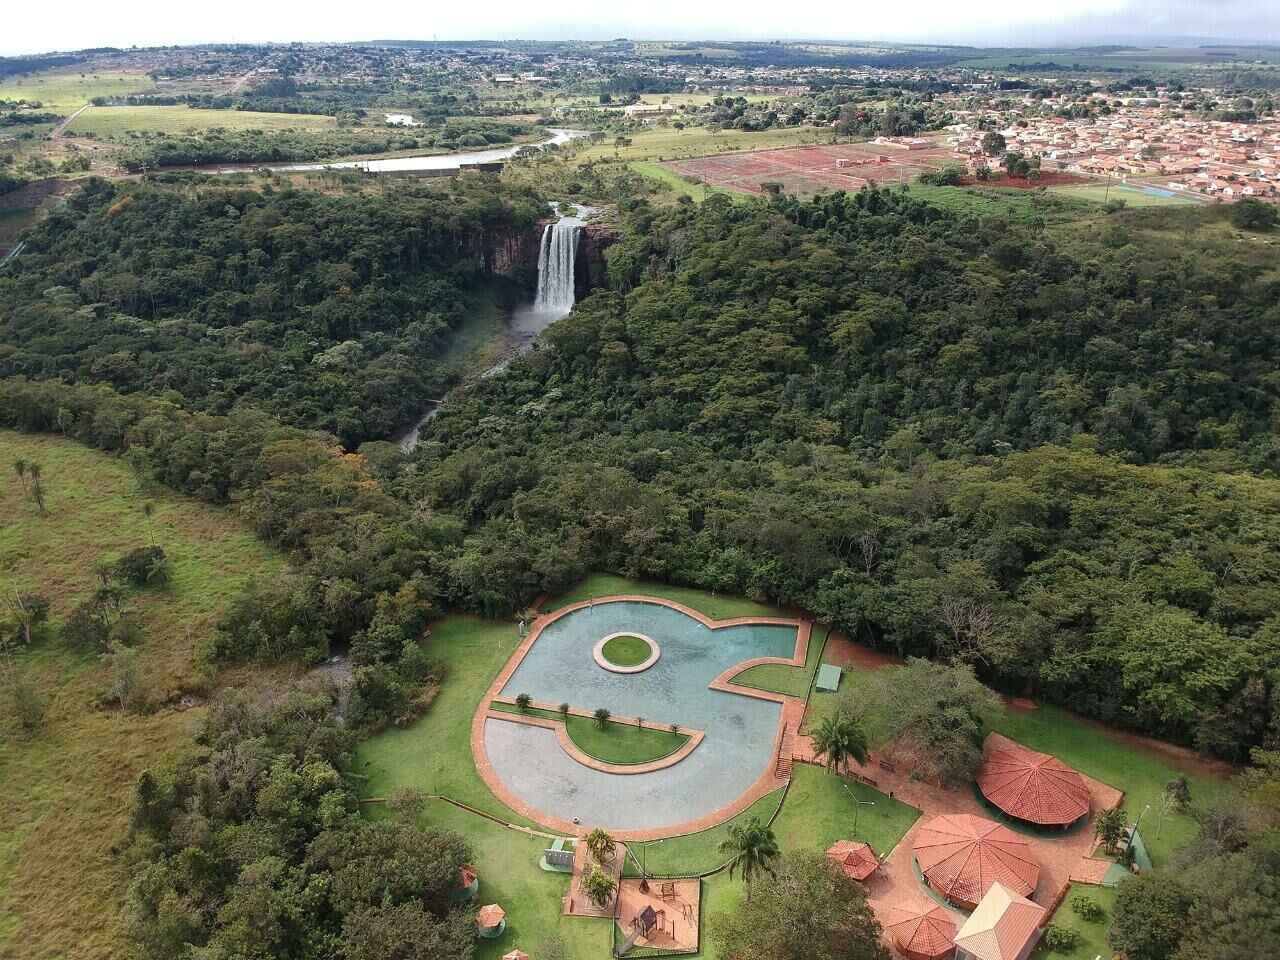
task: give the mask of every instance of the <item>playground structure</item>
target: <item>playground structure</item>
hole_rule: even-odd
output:
[[[700,919],[701,881],[696,878],[650,878],[646,881],[640,878],[627,878],[621,882],[615,917],[614,956],[623,957],[636,946],[671,953],[696,953],[700,948]]]

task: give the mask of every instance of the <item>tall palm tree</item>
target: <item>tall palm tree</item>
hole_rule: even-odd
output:
[[[719,852],[730,854],[729,871],[731,880],[735,871],[740,869],[746,888],[745,900],[750,900],[753,880],[759,871],[774,876],[773,861],[781,854],[773,831],[757,817],[751,817],[745,825],[729,824],[727,838],[721,842],[717,848]]]
[[[14,469],[19,477],[23,492],[24,500],[28,497],[25,478],[28,465],[26,459],[19,458],[14,461]]]
[[[150,545],[154,548],[155,542],[153,524],[153,519],[155,508],[153,501],[147,500],[142,505],[142,511],[146,521]]]
[[[866,763],[869,755],[866,735],[859,722],[850,714],[841,713],[823,718],[813,736],[814,747],[817,754],[826,758],[828,770],[838,770],[851,758],[862,764]]]
[[[32,494],[41,513],[46,512],[46,502],[44,496],[44,488],[41,480],[42,474],[42,469],[40,464],[36,462],[27,463],[27,468],[32,480]]]

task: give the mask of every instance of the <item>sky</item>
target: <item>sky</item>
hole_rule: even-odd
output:
[[[657,39],[810,39],[911,41],[979,45],[1062,45],[1116,42],[1131,43],[1140,38],[1210,38],[1257,43],[1280,43],[1280,2],[1276,0],[1071,0],[1057,4],[982,3],[963,0],[914,0],[906,4],[852,0],[801,0],[785,3],[756,0],[650,0],[626,4],[561,0],[486,0],[481,3],[389,0],[364,5],[338,0],[283,3],[258,0],[218,0],[208,3],[181,3],[170,0],[134,0],[115,4],[97,0],[61,0],[52,7],[15,0],[0,18],[0,56],[102,46],[142,46],[215,42],[353,41],[377,39]]]

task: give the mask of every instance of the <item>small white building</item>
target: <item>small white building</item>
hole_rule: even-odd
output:
[[[675,106],[669,103],[654,104],[644,103],[637,103],[624,106],[624,113],[629,117],[638,118],[662,116],[671,114],[675,112]]]

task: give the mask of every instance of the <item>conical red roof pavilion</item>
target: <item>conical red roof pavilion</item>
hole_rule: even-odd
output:
[[[1090,792],[1081,775],[1055,757],[1035,751],[1016,743],[988,748],[982,769],[977,778],[978,787],[987,800],[1006,813],[1023,821],[1044,826],[1068,826],[1088,814],[1090,807]]]
[[[954,814],[935,817],[921,826],[913,843],[915,859],[929,886],[956,905],[972,910],[991,886],[999,881],[1021,896],[1031,896],[1037,884],[1040,868],[1025,840],[1006,827],[986,818],[968,814]]]
[[[917,894],[890,907],[886,914],[885,929],[892,937],[897,948],[911,960],[940,960],[955,949],[954,939],[958,922],[952,914],[933,900],[922,894]]]
[[[826,851],[826,856],[838,863],[845,874],[858,881],[866,880],[879,867],[879,861],[869,844],[846,840],[840,840]]]

